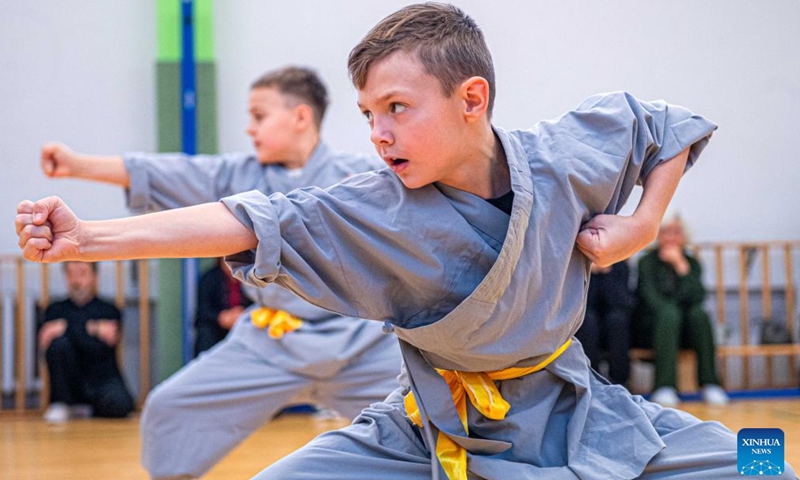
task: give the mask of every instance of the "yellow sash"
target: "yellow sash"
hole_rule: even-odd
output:
[[[280,339],[285,334],[300,328],[303,324],[302,320],[282,310],[274,310],[266,307],[262,307],[253,311],[251,316],[252,322],[257,328],[268,328],[269,336],[275,339]]]
[[[466,433],[468,433],[466,397],[468,397],[474,407],[486,417],[493,420],[502,420],[511,406],[502,397],[494,381],[518,378],[543,369],[565,351],[571,345],[571,338],[545,360],[536,365],[528,367],[513,367],[501,370],[488,372],[465,372],[435,369],[445,379],[450,389],[460,419]],[[449,480],[467,480],[467,465],[466,450],[440,430],[436,444],[436,454]],[[412,391],[405,396],[404,403],[409,418],[419,427],[423,427],[422,418]]]

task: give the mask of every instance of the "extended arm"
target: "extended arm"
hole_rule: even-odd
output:
[[[130,179],[124,164],[122,156],[103,156],[82,154],[74,152],[65,145],[58,143],[49,143],[42,146],[40,162],[42,170],[48,177],[57,178],[72,177],[112,184],[128,188],[130,184]]]
[[[111,156],[89,155],[78,153],[59,143],[44,144],[41,151],[41,169],[50,178],[77,178],[106,183],[123,187],[126,191],[127,206],[134,213],[144,213],[177,208],[216,201],[224,196],[254,188],[257,179],[262,177],[261,166],[244,155],[232,155],[224,156],[202,155],[191,156],[179,153],[161,154],[135,153]]]
[[[35,202],[23,201],[18,207],[15,223],[20,246],[26,259],[46,263],[72,260],[89,261],[114,260],[144,258],[173,258],[218,257],[256,248],[257,243],[256,236],[236,219],[222,203],[212,203],[129,218],[100,221],[81,221],[58,197],[49,197]]]

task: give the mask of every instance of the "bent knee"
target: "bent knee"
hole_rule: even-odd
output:
[[[185,395],[177,388],[173,388],[168,380],[157,387],[149,393],[142,408],[141,423],[141,428],[144,430],[154,428],[168,420],[177,416],[176,414],[184,410],[185,402]]]
[[[65,335],[52,340],[45,353],[45,357],[48,362],[55,361],[65,354],[74,354],[74,348],[71,341]]]

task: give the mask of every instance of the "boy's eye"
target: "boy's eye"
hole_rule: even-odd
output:
[[[368,111],[363,111],[362,113],[369,123],[370,122],[372,121],[372,112]]]
[[[392,113],[402,113],[406,108],[406,106],[402,104],[398,103],[393,103],[390,105],[390,109]]]

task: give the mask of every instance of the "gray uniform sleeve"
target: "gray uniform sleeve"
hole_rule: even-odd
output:
[[[127,206],[132,213],[140,213],[165,210],[216,201],[227,195],[252,188],[253,178],[260,178],[260,166],[253,157],[243,154],[231,154],[219,156],[202,155],[192,156],[178,153],[162,154],[128,153],[123,156],[124,165],[130,177],[130,186],[126,193]],[[235,186],[242,187],[235,190],[231,190]]]
[[[398,325],[414,324],[443,316],[469,294],[491,265],[481,261],[488,247],[466,221],[451,216],[450,229],[442,232],[441,222],[423,222],[416,213],[425,209],[440,218],[452,210],[450,203],[434,187],[411,190],[405,189],[391,172],[361,174],[328,189],[310,188],[270,196],[254,191],[223,198],[222,202],[242,223],[256,234],[259,243],[256,249],[225,258],[237,279],[258,287],[274,282],[295,292],[310,303],[343,315],[376,320],[389,320]]]
[[[553,122],[541,122],[541,133],[552,140],[550,155],[553,168],[568,179],[577,196],[577,202],[587,207],[590,214],[617,213],[627,200],[635,184],[642,182],[657,165],[671,159],[687,147],[691,147],[687,167],[692,167],[707,144],[716,125],[682,107],[668,104],[662,101],[643,102],[624,92],[592,96],[575,109]]]

